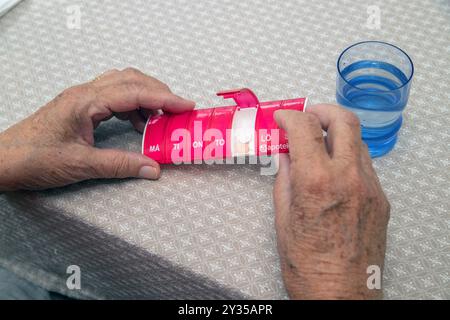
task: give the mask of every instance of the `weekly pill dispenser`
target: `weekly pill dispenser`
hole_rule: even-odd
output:
[[[259,102],[258,98],[249,88],[219,92],[217,95],[227,99],[233,99],[237,105],[195,110],[179,114],[170,114],[166,113],[153,116],[148,119],[144,133],[142,150],[143,154],[162,164],[183,163],[188,163],[211,160],[223,160],[227,158],[246,156],[263,156],[289,152],[287,137],[284,131],[279,129],[274,119],[274,113],[278,110],[295,110],[303,112],[307,102],[306,98],[264,102]]]

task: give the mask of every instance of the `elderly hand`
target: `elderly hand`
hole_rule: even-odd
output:
[[[274,196],[278,244],[284,281],[291,298],[298,299],[355,299],[378,298],[382,296],[381,290],[371,290],[367,285],[369,266],[376,266],[383,271],[386,242],[386,234],[390,207],[372,165],[367,148],[360,138],[360,125],[357,118],[350,112],[336,106],[320,105],[308,109],[307,113],[292,111],[278,111],[275,116],[279,126],[287,132],[290,145],[290,156],[281,155],[279,171],[274,189]],[[327,131],[327,137],[323,138],[323,130]]]
[[[0,134],[0,191],[10,191],[22,189],[45,189],[62,186],[89,179],[134,177],[148,179],[158,179],[160,172],[159,165],[154,161],[140,154],[116,150],[105,150],[94,147],[94,130],[101,122],[116,116],[123,120],[130,120],[137,130],[142,131],[145,125],[145,117],[150,111],[159,109],[170,112],[183,112],[193,109],[195,104],[173,94],[165,84],[134,69],[127,69],[123,71],[114,70],[106,73],[92,82],[68,89],[30,117]]]

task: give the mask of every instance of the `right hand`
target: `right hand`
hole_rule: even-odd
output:
[[[290,155],[281,155],[280,167],[274,189],[274,196],[278,244],[284,281],[291,298],[296,299],[355,299],[378,298],[382,296],[382,290],[370,290],[367,285],[367,271],[369,266],[377,266],[383,271],[386,243],[386,234],[389,217],[390,207],[373,167],[366,145],[361,140],[360,125],[356,115],[342,108],[330,105],[319,105],[311,108],[305,113],[294,111],[278,111],[275,115],[278,125],[287,132],[290,146]],[[328,136],[324,139],[322,129],[328,132]]]

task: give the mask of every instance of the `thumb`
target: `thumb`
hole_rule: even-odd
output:
[[[151,159],[141,154],[119,150],[90,148],[88,164],[92,170],[92,174],[96,177],[88,177],[91,178],[105,179],[124,178],[139,178],[153,180],[159,179],[160,175],[160,167],[158,163]]]

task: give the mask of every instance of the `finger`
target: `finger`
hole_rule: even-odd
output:
[[[192,110],[195,106],[195,103],[175,95],[169,91],[161,90],[155,90],[144,83],[136,83],[134,84],[125,84],[109,86],[99,89],[97,96],[97,106],[105,107],[111,112],[121,113],[135,110],[141,107],[142,108],[153,110],[161,109],[167,112],[174,113],[178,113]]]
[[[96,178],[100,179],[127,178],[140,178],[144,179],[155,180],[160,177],[160,168],[158,163],[151,159],[140,154],[136,153],[119,150],[109,149],[108,150],[93,148],[88,148],[86,156],[90,168],[89,172],[90,176],[89,179]]]
[[[322,127],[328,134],[327,139],[328,147],[330,151],[332,158],[341,157],[359,160],[361,149],[361,132],[359,118],[351,112],[341,107],[323,104],[310,107],[307,110],[308,113],[313,114],[319,119]]]
[[[188,111],[194,109],[195,103],[175,95],[170,91],[169,87],[160,81],[152,77],[148,76],[136,69],[129,68],[122,71],[112,70],[104,74],[88,85],[95,94],[90,96],[95,96],[95,103],[91,103],[90,114],[94,116],[103,117],[107,114],[114,113],[122,115],[142,107],[141,110],[152,110],[163,109],[166,111],[174,113]]]
[[[170,91],[169,87],[165,84],[159,80],[153,77],[149,76],[137,69],[133,68],[127,68],[121,71],[116,69],[106,72],[100,76],[95,79],[93,84],[99,88],[107,86],[114,86],[127,83],[132,84],[138,82],[145,82],[149,86],[157,90],[163,90]]]
[[[181,101],[186,102],[190,105],[195,105],[194,101],[187,100],[173,94],[168,86],[162,82],[157,79],[147,75],[140,71],[136,69],[132,68],[128,68],[122,71],[112,70],[107,72],[101,76],[99,80],[95,83],[97,87],[101,88],[119,86],[131,86],[129,87],[137,86],[138,88],[143,87],[148,90],[155,92],[164,93],[168,95],[172,95],[172,98],[174,98],[175,103],[174,107],[176,108],[176,104]],[[165,111],[175,112],[179,112],[176,109],[172,111],[166,109]],[[149,109],[155,109],[155,108],[149,105]]]
[[[280,110],[275,113],[275,119],[281,129],[286,130],[289,141],[290,158],[293,163],[299,161],[302,163],[307,163],[312,165],[329,160],[324,141],[323,134],[319,120],[316,116],[292,110]]]

